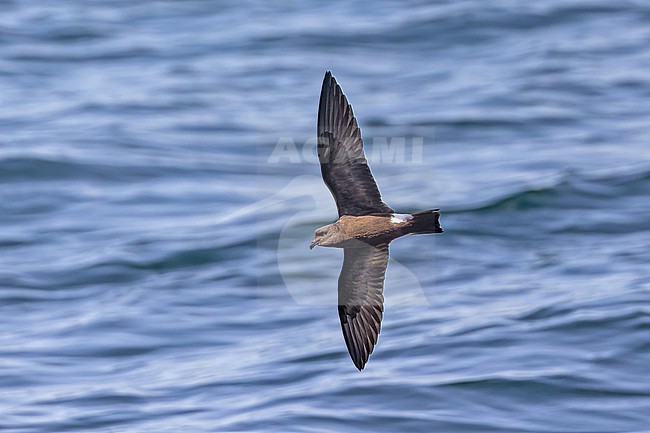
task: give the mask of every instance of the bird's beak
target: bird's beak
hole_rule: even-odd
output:
[[[310,244],[309,248],[310,248],[311,251],[317,244],[318,246],[317,240],[313,240]]]

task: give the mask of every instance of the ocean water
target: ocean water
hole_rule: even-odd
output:
[[[650,12],[645,2],[557,0],[541,2],[492,1],[390,2],[137,1],[7,0],[0,2],[0,431],[21,433],[94,432],[650,432],[650,224]],[[355,370],[345,348],[336,311],[336,286],[342,258],[340,249],[307,249],[314,229],[336,219],[335,205],[321,179],[313,156],[319,88],[325,70],[332,70],[353,105],[365,138],[368,157],[385,201],[401,213],[441,207],[444,235],[403,237],[392,244],[385,288],[386,310],[379,342],[364,372]]]

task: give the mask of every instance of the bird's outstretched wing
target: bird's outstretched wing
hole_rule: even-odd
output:
[[[380,213],[390,213],[394,211],[382,201],[380,193],[364,156],[361,133],[351,107],[336,80],[328,70],[325,75],[320,97],[318,117],[318,151],[322,175],[325,183],[330,190],[337,204],[339,216],[346,215],[359,216]]]
[[[338,283],[338,310],[346,346],[354,364],[359,370],[363,369],[376,344],[381,325],[383,310],[383,289],[386,270],[389,256],[388,245],[372,246],[359,241],[352,247],[345,247],[344,252],[344,260]]]

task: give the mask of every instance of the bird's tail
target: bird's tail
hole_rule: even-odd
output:
[[[413,219],[409,221],[410,224],[407,226],[408,234],[423,234],[442,233],[443,231],[439,221],[440,214],[438,209],[433,209],[419,212],[412,214]]]

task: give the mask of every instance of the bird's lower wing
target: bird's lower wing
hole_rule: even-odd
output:
[[[388,245],[372,246],[359,241],[354,247],[345,247],[344,252],[344,260],[338,284],[338,310],[345,342],[353,362],[358,369],[362,370],[374,348],[380,331],[383,309],[383,289],[386,270],[389,256]]]

